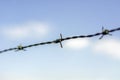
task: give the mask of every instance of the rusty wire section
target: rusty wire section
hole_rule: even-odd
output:
[[[111,33],[117,31],[119,31],[120,29],[120,27],[118,28],[113,29],[109,30],[108,29],[104,29],[104,27],[102,27],[102,32],[97,33],[88,35],[85,35],[75,36],[63,38],[62,35],[63,34],[60,34],[60,38],[52,41],[44,42],[33,44],[25,46],[20,45],[14,48],[4,49],[6,50],[1,50],[0,53],[1,53],[14,50],[16,51],[20,51],[21,50],[25,51],[26,48],[28,48],[41,45],[50,44],[55,44],[59,43],[61,48],[63,48],[62,41],[73,39],[80,38],[89,38],[101,35],[102,36],[98,39],[102,39],[104,36],[109,35],[113,35],[109,33]]]

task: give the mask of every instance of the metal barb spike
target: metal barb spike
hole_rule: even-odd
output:
[[[104,26],[102,26],[102,31],[104,31]]]
[[[21,50],[26,51],[22,45],[18,45],[20,46],[17,46],[17,50],[15,51],[20,51]]]
[[[61,48],[63,48],[62,41],[62,34],[60,34],[60,44]]]
[[[101,39],[105,36],[103,34],[99,39]]]
[[[98,39],[101,39],[105,36],[103,35],[108,35],[112,36],[113,35],[108,33],[111,32],[107,29],[104,29],[104,27],[102,27],[102,36]]]

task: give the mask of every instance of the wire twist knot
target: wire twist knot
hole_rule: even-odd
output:
[[[113,35],[108,33],[110,33],[110,30],[106,29],[105,30],[103,26],[102,28],[102,34],[101,32],[102,36],[98,39],[102,39],[105,35],[111,35],[109,36]]]
[[[17,46],[16,50],[17,49],[16,51],[20,51],[21,50],[25,51],[24,47],[22,45],[18,45],[20,46]]]

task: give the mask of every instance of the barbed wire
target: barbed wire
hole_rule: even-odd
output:
[[[1,50],[0,53],[1,53],[14,50],[17,51],[24,50],[24,52],[26,48],[28,48],[41,45],[50,44],[55,44],[60,43],[61,48],[63,48],[62,41],[73,39],[80,38],[89,38],[101,35],[102,36],[98,39],[102,39],[105,35],[113,35],[109,33],[111,33],[117,31],[119,31],[120,29],[120,27],[114,29],[108,30],[109,29],[104,29],[104,27],[102,27],[102,32],[94,33],[96,34],[85,35],[75,36],[63,38],[62,35],[63,34],[60,34],[60,38],[52,41],[44,42],[33,44],[25,46],[20,45],[14,48],[4,49],[6,50]]]

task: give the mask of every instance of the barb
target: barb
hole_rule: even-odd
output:
[[[16,51],[20,51],[21,50],[26,51],[22,45],[19,45],[16,50]]]
[[[62,38],[62,34],[60,34],[60,39],[58,39],[51,41],[38,43],[30,45],[24,46],[20,45],[14,48],[11,48],[0,51],[0,53],[1,53],[14,50],[16,51],[20,51],[21,50],[25,51],[26,48],[28,48],[41,45],[51,44],[55,43],[54,44],[60,43],[61,48],[63,48],[62,41],[73,39],[80,38],[89,38],[101,35],[102,36],[98,39],[102,39],[105,35],[113,35],[109,33],[111,33],[117,31],[119,31],[120,29],[120,27],[118,28],[113,29],[109,30],[108,29],[104,29],[104,27],[102,27],[102,32],[99,32],[94,34],[86,35],[74,36],[70,37]]]
[[[60,34],[60,44],[61,48],[63,48],[62,41],[62,34]]]
[[[111,36],[113,35],[108,33],[111,32],[107,29],[104,29],[104,27],[102,27],[102,36],[98,39],[102,39],[105,35],[109,35]]]

